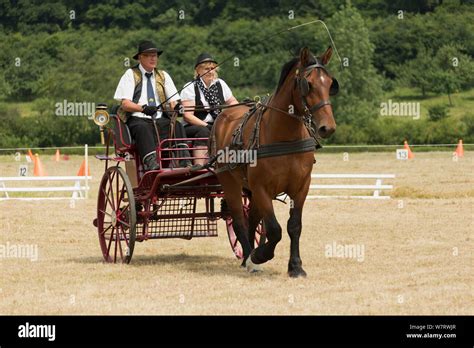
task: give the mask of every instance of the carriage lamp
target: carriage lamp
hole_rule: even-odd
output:
[[[101,138],[101,144],[103,145],[105,144],[104,135],[104,127],[109,121],[110,117],[108,112],[107,111],[107,105],[105,104],[98,104],[95,112],[93,118],[94,123],[99,126],[100,130]]]

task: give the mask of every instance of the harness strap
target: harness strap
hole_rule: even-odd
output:
[[[316,145],[316,141],[312,138],[307,138],[289,142],[280,142],[269,144],[260,145],[260,146],[257,150],[257,158],[263,158],[270,157],[279,156],[298,153],[309,152],[314,152]]]

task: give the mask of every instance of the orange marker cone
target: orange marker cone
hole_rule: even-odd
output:
[[[85,173],[85,168],[86,162],[85,164],[85,159],[84,159],[79,170],[77,174],[77,176],[86,176]],[[90,176],[90,169],[89,167],[87,172],[88,172],[87,176]]]
[[[462,139],[460,139],[458,143],[457,147],[454,153],[455,153],[457,157],[462,157],[464,156],[463,145]]]
[[[34,155],[32,153],[30,149],[29,148],[27,153],[31,160],[31,161],[35,162],[35,158],[36,159]]]
[[[47,175],[43,167],[38,154],[36,154],[35,157],[34,164],[35,162],[34,169],[34,176],[45,176]]]
[[[415,157],[410,148],[406,140],[404,142],[404,149],[408,151],[408,159],[413,159]]]
[[[56,153],[54,157],[53,156],[54,161],[59,162],[60,160],[60,153],[58,148],[56,151]]]

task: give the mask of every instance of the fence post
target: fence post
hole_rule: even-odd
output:
[[[375,197],[379,197],[380,191],[376,189],[375,191],[374,189],[374,193],[373,196]],[[375,185],[377,186],[381,186],[382,182],[382,179],[377,179]]]

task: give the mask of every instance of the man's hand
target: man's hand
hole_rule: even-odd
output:
[[[152,106],[144,105],[143,108],[142,112],[147,115],[149,116],[153,116],[156,112],[157,113],[158,108],[156,106]]]

